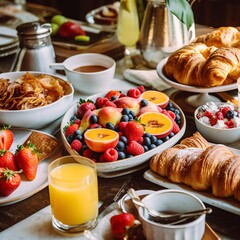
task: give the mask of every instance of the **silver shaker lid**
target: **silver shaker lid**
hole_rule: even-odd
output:
[[[19,37],[22,38],[20,37],[31,39],[42,38],[46,37],[50,35],[52,31],[51,29],[51,25],[49,23],[41,24],[39,22],[35,21],[36,22],[29,22],[18,25],[16,29]]]

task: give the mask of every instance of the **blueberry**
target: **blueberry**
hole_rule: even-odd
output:
[[[82,134],[78,134],[80,135],[76,135],[75,139],[79,140],[80,141],[84,140],[83,139],[83,138]]]
[[[74,135],[77,136],[77,135],[81,135],[81,131],[78,129],[74,131]]]
[[[143,142],[144,145],[149,146],[150,146],[151,142],[151,141],[150,137],[144,137]]]
[[[126,114],[122,115],[122,116],[120,121],[123,122],[128,122],[129,120],[129,116]]]
[[[131,109],[129,112],[129,115],[135,116],[135,114]]]
[[[167,110],[171,110],[169,109],[173,107],[173,106],[172,102],[169,102],[166,108]]]
[[[134,120],[134,116],[130,114],[127,116],[129,117],[129,121],[130,121]]]
[[[155,144],[151,144],[149,147],[149,149],[153,149],[157,147],[156,146]]]
[[[167,136],[161,139],[163,140],[161,141],[165,142],[169,140],[170,139],[169,136]]]
[[[126,145],[128,142],[127,138],[125,136],[121,136],[120,138],[120,142],[121,141]]]
[[[168,138],[171,138],[175,135],[172,131],[168,136],[170,137]]]
[[[164,142],[160,139],[158,139],[156,143],[155,142],[156,146],[158,146],[160,145]]]
[[[122,115],[129,115],[130,109],[126,108],[125,107],[122,111]]]
[[[112,95],[110,101],[113,101],[117,99],[117,97],[113,95],[113,97]]]
[[[234,110],[229,110],[226,114],[226,118],[229,119],[235,118],[234,117]]]
[[[118,159],[122,159],[126,158],[126,154],[124,152],[120,151],[118,153]]]
[[[175,109],[174,111],[175,115],[180,115],[180,113],[179,109]]]
[[[124,142],[120,141],[119,141],[117,145],[117,149],[120,150],[124,150],[125,149],[125,145]]]
[[[77,119],[77,115],[76,117],[75,115],[71,117],[70,120],[71,121],[75,121]]]
[[[143,137],[146,138],[144,137],[149,137],[150,139],[151,135],[150,133],[144,133]]]
[[[106,128],[112,130],[114,130],[114,126],[111,122],[107,122],[106,124]]]
[[[148,101],[146,99],[142,99],[140,102],[140,106],[143,107],[147,106],[148,105]]]
[[[91,115],[89,121],[90,119],[90,123],[94,124],[98,122],[98,116],[96,115]]]
[[[73,134],[72,134],[67,137],[67,141],[70,145],[71,143],[74,139],[75,138]]]
[[[145,145],[143,145],[144,150],[145,152],[149,151],[149,147]]]
[[[177,121],[181,120],[181,116],[179,114],[175,114],[175,121]]]
[[[151,143],[155,143],[157,141],[157,137],[153,135],[150,137]]]

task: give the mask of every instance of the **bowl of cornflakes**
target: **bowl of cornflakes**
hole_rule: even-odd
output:
[[[40,72],[33,71],[25,72],[21,71],[19,72],[9,72],[0,74],[0,125],[10,125],[16,127],[38,129],[46,126],[63,115],[68,109],[72,105],[74,90],[71,83],[56,75]]]

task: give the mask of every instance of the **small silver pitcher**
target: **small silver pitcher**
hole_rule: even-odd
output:
[[[151,68],[155,68],[159,62],[164,58],[169,56],[172,53],[195,38],[195,27],[194,23],[188,31],[186,25],[182,23],[179,19],[168,10],[166,6],[165,0],[148,0],[141,29],[139,41],[141,51],[144,59]]]
[[[55,63],[55,53],[52,44],[50,35],[51,35],[51,24],[41,24],[36,21],[34,22],[29,22],[21,24],[16,28],[19,37],[20,47],[19,51],[16,55],[15,62],[13,65],[12,71],[39,71],[49,73],[55,73],[55,71],[49,67],[50,63]]]

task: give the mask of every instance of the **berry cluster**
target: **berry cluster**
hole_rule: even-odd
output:
[[[98,97],[94,102],[90,100],[84,100],[80,99],[76,114],[70,118],[70,122],[64,129],[66,138],[71,147],[81,155],[89,158],[97,162],[110,162],[136,156],[148,151],[159,146],[179,132],[181,124],[181,120],[180,111],[169,101],[167,105],[164,109],[158,106],[157,110],[170,118],[173,123],[173,129],[165,136],[161,136],[161,137],[150,134],[144,131],[144,126],[139,119],[139,116],[130,108],[126,106],[119,111],[121,116],[118,122],[110,121],[103,123],[103,120],[100,120],[99,111],[106,107],[118,108],[115,104],[115,100],[125,97],[133,98],[139,100],[139,108],[145,107],[150,103],[145,99],[140,99],[141,94],[145,91],[144,86],[139,86],[139,87],[128,90],[126,94],[119,91],[113,90],[109,91],[104,97]],[[86,143],[84,135],[86,131],[94,128],[104,128],[109,129],[118,133],[119,137],[116,147],[111,147],[102,152],[92,151]]]
[[[202,122],[208,125],[219,128],[231,128],[238,127],[240,124],[240,119],[237,112],[234,110],[234,106],[231,104],[226,103],[217,105],[217,104],[213,102],[210,102],[200,107],[196,116]]]

